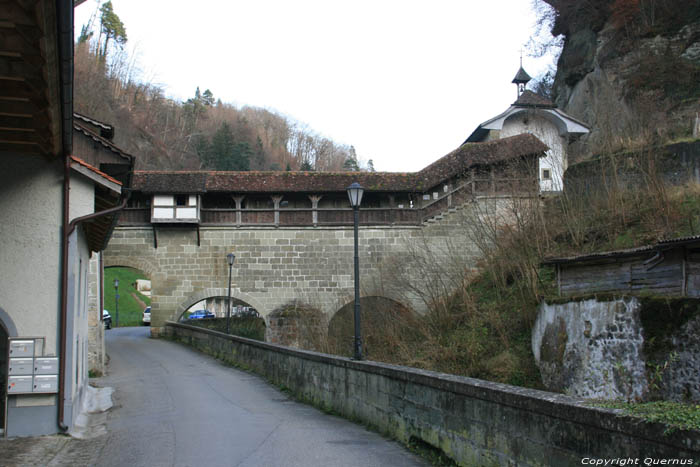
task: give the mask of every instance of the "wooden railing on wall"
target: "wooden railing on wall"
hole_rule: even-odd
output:
[[[428,201],[420,207],[408,208],[361,208],[360,213],[360,224],[365,225],[417,225],[453,207],[463,204],[475,197],[533,192],[533,179],[498,179],[494,178],[482,179],[472,178],[448,192],[441,193],[438,199]],[[219,208],[201,208],[201,225],[258,226],[324,226],[353,225],[353,210],[349,208],[281,208],[277,210],[270,208],[251,209]],[[147,225],[151,223],[151,209],[147,208],[127,208],[120,214],[119,225],[124,226]]]

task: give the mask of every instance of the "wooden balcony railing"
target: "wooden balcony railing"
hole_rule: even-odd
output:
[[[360,224],[365,225],[417,225],[434,216],[446,211],[451,207],[460,205],[478,196],[503,195],[528,192],[532,194],[537,185],[530,179],[478,179],[474,178],[446,193],[442,193],[438,199],[428,201],[421,206],[410,208],[360,208]],[[224,208],[201,208],[200,213],[200,225],[257,226],[330,226],[353,225],[353,212],[351,208],[310,208],[281,208],[276,210],[272,208],[248,209]],[[151,221],[151,208],[127,208],[120,213],[119,225],[126,226],[149,225]]]

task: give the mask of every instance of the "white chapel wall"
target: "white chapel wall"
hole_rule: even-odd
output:
[[[545,157],[541,158],[539,172],[541,191],[561,191],[563,187],[563,175],[567,167],[565,143],[565,139],[560,135],[556,125],[547,119],[530,112],[522,112],[509,117],[504,123],[499,137],[504,138],[524,133],[530,133],[534,135],[550,148],[546,153]],[[543,170],[550,170],[551,180],[543,180]]]

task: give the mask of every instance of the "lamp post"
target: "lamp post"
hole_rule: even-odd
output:
[[[354,306],[354,355],[353,359],[358,360],[362,360],[362,345],[361,330],[359,276],[359,255],[358,251],[359,233],[359,210],[364,190],[357,182],[353,182],[347,189],[350,202],[354,212],[354,291],[355,295]]]
[[[114,281],[115,293],[115,307],[116,327],[119,327],[119,311],[118,307],[119,295],[118,289],[119,285],[119,279],[115,277]]]
[[[229,277],[228,290],[227,303],[226,326],[226,333],[230,335],[230,323],[231,301],[231,289],[232,267],[236,256],[232,253],[227,253],[227,259],[229,266]]]

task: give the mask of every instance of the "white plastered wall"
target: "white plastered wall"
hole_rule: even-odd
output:
[[[507,118],[500,133],[500,139],[524,133],[530,133],[534,135],[550,148],[544,157],[539,160],[540,191],[563,191],[563,175],[567,167],[565,148],[565,138],[560,135],[556,125],[546,118],[539,115],[534,111],[525,111]],[[542,174],[546,170],[550,170],[550,180],[545,180]]]
[[[0,274],[3,279],[0,283],[0,307],[12,318],[19,336],[46,337],[44,354],[56,356],[57,352],[57,325],[60,302],[60,289],[63,168],[60,160],[49,161],[39,156],[1,155],[0,160],[0,211],[2,218],[0,225]]]

